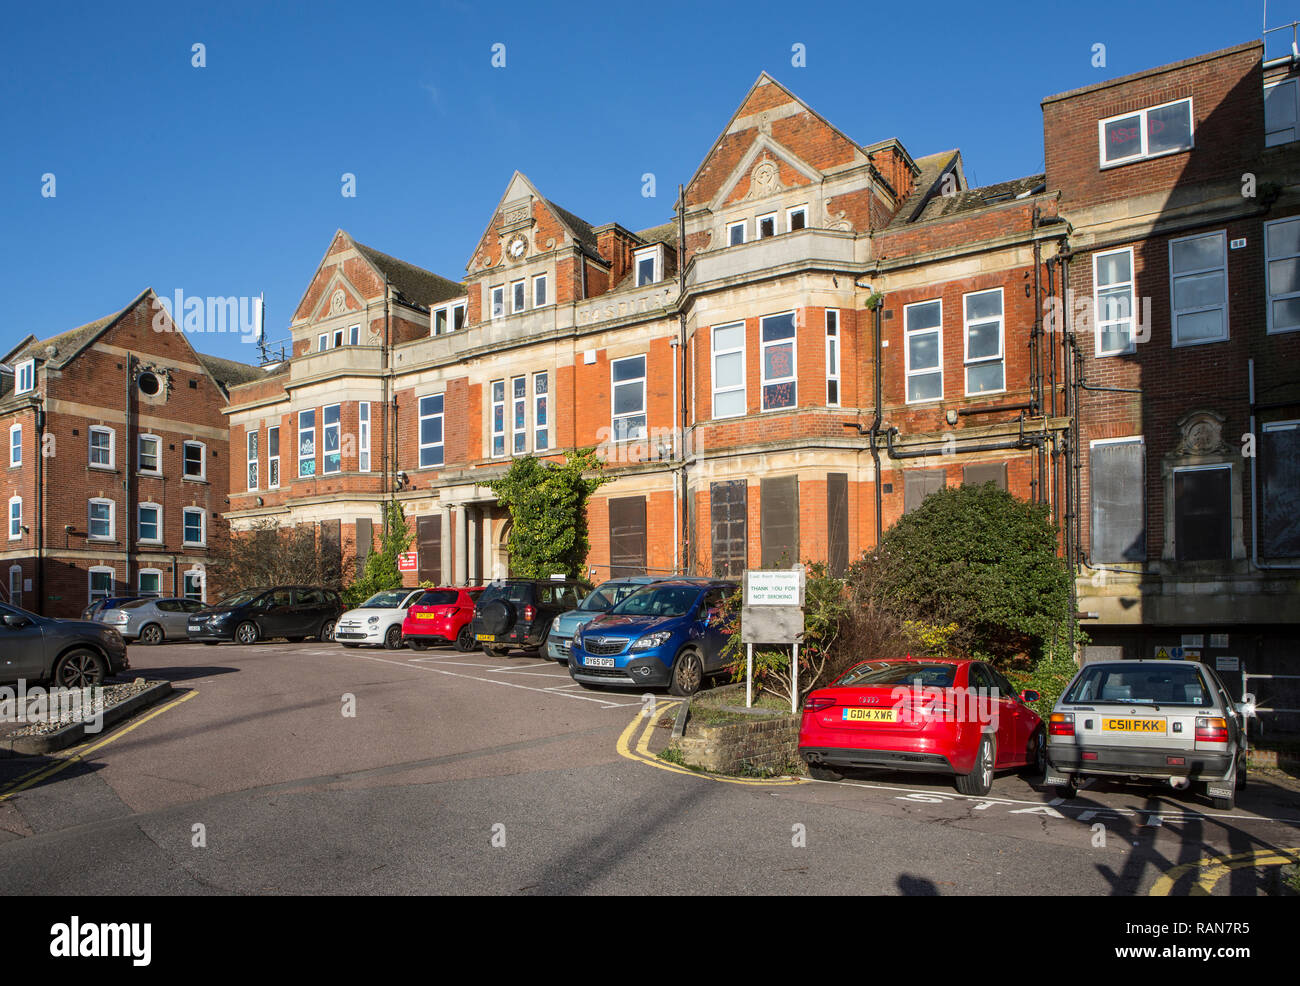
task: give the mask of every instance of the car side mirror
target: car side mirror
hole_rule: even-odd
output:
[[[5,614],[4,618],[4,622],[6,626],[12,629],[19,629],[28,625],[31,621],[26,617],[20,614]]]
[[[1020,697],[1022,702],[1025,704],[1031,704],[1040,700],[1041,696],[1038,691],[1030,689],[1022,692]]]

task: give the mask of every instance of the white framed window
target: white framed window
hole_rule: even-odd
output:
[[[1227,297],[1226,232],[1220,231],[1169,240],[1171,313],[1173,347],[1228,340],[1229,335]]]
[[[1095,355],[1101,357],[1135,352],[1134,315],[1136,306],[1132,247],[1093,254],[1094,295],[1093,304],[1095,327]]]
[[[335,329],[333,332],[333,337],[332,348],[340,348],[344,342],[344,329],[340,327]]]
[[[795,407],[797,403],[797,360],[795,311],[762,317],[760,321],[761,361],[761,407],[763,411]]]
[[[184,598],[200,602],[205,601],[205,572],[201,569],[196,568],[185,571],[182,575],[182,594]]]
[[[528,404],[527,383],[527,378],[523,376],[511,378],[511,412],[512,454],[518,455],[527,452],[527,408]]]
[[[634,264],[636,279],[636,286],[642,286],[654,283],[662,279],[663,275],[663,260],[662,247],[658,245],[652,247],[638,250],[634,254]]]
[[[360,338],[360,325],[354,325],[348,328],[348,341],[349,345],[355,346],[359,344]]]
[[[140,570],[138,574],[138,592],[142,597],[155,598],[162,596],[162,572],[157,569],[148,568]]]
[[[89,442],[88,463],[91,468],[98,468],[111,469],[115,467],[115,429],[103,426],[89,426]]]
[[[268,489],[276,489],[280,487],[280,426],[268,426],[267,432],[268,466]]]
[[[539,308],[544,307],[549,304],[548,285],[548,279],[546,273],[533,276],[532,282],[533,308]]]
[[[545,372],[535,373],[533,378],[534,428],[534,451],[543,451],[549,449],[549,375]]]
[[[322,412],[323,434],[323,455],[322,474],[333,474],[341,471],[341,406],[337,404],[324,406]]]
[[[1193,147],[1193,124],[1192,99],[1186,98],[1157,106],[1104,119],[1098,122],[1100,168],[1106,168],[1187,150]]]
[[[111,541],[115,539],[115,501],[105,498],[91,498],[88,502],[88,536],[89,540]]]
[[[9,433],[9,466],[22,466],[22,428],[21,424],[16,424],[11,426]]]
[[[1300,85],[1295,77],[1264,86],[1265,126],[1265,146],[1273,146],[1291,142],[1300,138]]]
[[[611,418],[613,438],[615,442],[645,438],[647,431],[646,396],[646,355],[640,355],[611,360]]]
[[[491,287],[491,318],[496,319],[504,317],[505,313],[505,285]]]
[[[8,502],[8,540],[19,540],[22,536],[22,498],[14,495]]]
[[[12,565],[9,569],[9,603],[16,607],[21,607],[23,600],[23,571],[21,565]]]
[[[786,215],[787,221],[786,230],[790,232],[801,230],[807,227],[807,207],[806,204],[787,209]]]
[[[327,350],[329,347],[329,338],[328,333],[323,333],[318,336],[318,352]]]
[[[35,387],[35,366],[34,359],[29,359],[15,364],[15,394],[20,394],[32,391]]]
[[[738,322],[714,327],[711,332],[713,394],[712,399],[712,419],[718,419],[745,415],[747,411],[745,354],[745,322]]]
[[[370,471],[371,465],[370,457],[371,453],[371,441],[370,402],[358,402],[358,421],[359,425],[358,446],[358,470],[364,473]]]
[[[505,440],[505,380],[492,381],[491,388],[491,457],[503,457],[506,451]]]
[[[143,434],[138,437],[137,472],[155,474],[161,474],[161,439],[156,435]]]
[[[825,356],[827,384],[827,406],[840,406],[840,334],[839,330],[840,314],[839,309],[826,309],[825,316],[826,338]]]
[[[88,571],[88,605],[112,596],[114,589],[115,572],[113,568],[105,566],[92,566]]]
[[[511,283],[511,310],[512,314],[523,312],[526,307],[526,285],[524,280],[520,279]]]
[[[1003,289],[997,288],[963,295],[964,332],[965,391],[967,395],[998,393],[1005,391],[1004,326]]]
[[[137,505],[137,540],[141,542],[156,543],[162,543],[162,508],[160,504],[146,502]]]
[[[466,302],[462,300],[444,305],[434,309],[432,331],[432,335],[440,335],[459,330],[464,327],[466,306]]]
[[[205,511],[201,508],[183,508],[183,544],[187,546],[202,546],[206,544],[205,527]]]
[[[299,478],[316,476],[315,409],[298,412],[298,474]]]
[[[745,243],[747,238],[747,220],[741,220],[735,222],[729,223],[727,227],[727,241],[729,246],[741,245]]]
[[[906,403],[917,403],[943,399],[943,382],[942,301],[937,299],[905,305],[904,310]]]
[[[777,214],[774,212],[767,214],[761,215],[756,218],[756,227],[757,235],[759,239],[775,236],[777,232]]]
[[[205,478],[206,470],[206,448],[204,443],[196,441],[184,441],[183,446],[183,478],[203,480]]]
[[[1265,223],[1266,276],[1268,293],[1267,332],[1271,334],[1300,330],[1300,216]]]
[[[443,393],[423,396],[419,400],[419,458],[420,468],[438,467],[444,465],[444,418],[445,398]]]
[[[247,489],[252,492],[259,488],[259,432],[255,429],[247,432],[246,441]]]

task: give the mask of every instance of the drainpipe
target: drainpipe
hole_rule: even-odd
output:
[[[43,464],[43,436],[46,420],[43,393],[39,399],[43,402],[35,408],[34,419],[36,444],[34,448],[36,481],[36,562],[34,574],[34,586],[36,598],[35,612],[45,616],[44,582],[43,578],[45,531],[44,504],[45,498],[45,474]]]
[[[679,403],[682,423],[680,447],[674,449],[679,464],[674,484],[674,570],[680,569],[684,574],[692,574],[682,559],[683,549],[689,555],[692,533],[687,528],[689,490],[684,437],[687,425],[688,391],[685,358],[687,350],[686,341],[686,323],[684,309],[685,287],[685,268],[684,185],[679,183],[677,261],[679,294],[677,302],[678,314],[678,337],[672,342],[674,361],[674,444],[678,442],[679,435],[677,427]],[[678,360],[682,361],[680,387],[678,391],[677,374]],[[677,537],[681,530],[680,543]]]
[[[133,394],[133,378],[136,359],[132,354],[126,362],[125,399],[125,421],[123,451],[125,518],[123,543],[126,567],[126,582],[128,590],[131,586],[136,525],[135,484],[133,479],[139,439],[133,434],[134,411]]]
[[[874,486],[875,500],[875,549],[878,550],[882,537],[882,481],[880,452],[878,443],[883,416],[882,383],[882,340],[881,311],[883,307],[883,296],[880,296],[873,308],[873,331],[874,339],[873,362],[874,413],[869,432],[870,449],[873,460],[875,476]]]
[[[1260,563],[1258,555],[1258,490],[1257,471],[1258,447],[1256,447],[1256,455],[1251,456],[1251,541],[1252,563],[1255,568],[1263,570],[1289,570],[1300,569],[1300,563]],[[1248,369],[1250,414],[1249,433],[1253,436],[1259,435],[1256,429],[1255,372],[1254,358],[1249,358]]]

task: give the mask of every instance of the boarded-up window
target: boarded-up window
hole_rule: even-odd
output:
[[[798,490],[797,476],[761,479],[760,494],[760,516],[761,568],[788,568],[799,561]]]
[[[970,465],[963,467],[963,485],[980,486],[992,482],[1000,489],[1004,491],[1008,490],[1007,479],[1007,464],[1004,462]]]
[[[646,502],[644,497],[626,497],[609,499],[610,579],[645,574],[647,545],[646,526]]]
[[[828,561],[831,576],[842,577],[847,573],[849,553],[848,484],[848,474],[830,473],[827,477],[827,509]]]
[[[1261,486],[1261,518],[1259,554],[1266,559],[1300,558],[1300,421],[1265,424],[1261,438],[1258,462],[1258,473]]]
[[[417,517],[416,539],[418,578],[420,582],[428,582],[438,585],[442,584],[443,578],[441,562],[441,545],[442,539],[441,516]]]
[[[1175,515],[1175,546],[1177,560],[1184,561],[1228,559],[1230,555],[1231,502],[1230,497],[1231,471],[1229,466],[1204,469],[1177,469],[1174,478]]]
[[[1090,452],[1091,536],[1090,558],[1093,563],[1109,563],[1146,560],[1145,529],[1145,447],[1142,441],[1134,441],[1097,443],[1092,446]]]
[[[904,474],[904,512],[909,513],[918,508],[927,496],[944,488],[946,484],[946,474],[944,470],[906,470]]]
[[[747,561],[747,480],[711,483],[710,487],[711,551],[713,575],[719,578],[740,578],[745,570]]]
[[[357,574],[360,575],[373,546],[373,526],[370,518],[356,518],[355,533],[356,542],[355,553],[357,569]]]
[[[338,584],[342,575],[342,557],[341,520],[333,520],[321,521],[319,526],[321,551],[322,577],[327,584]]]

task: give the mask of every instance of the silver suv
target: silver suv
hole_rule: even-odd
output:
[[[1056,704],[1048,724],[1046,783],[1060,786],[1063,798],[1073,797],[1083,776],[1167,780],[1174,788],[1184,789],[1194,782],[1201,785],[1217,810],[1232,810],[1237,792],[1246,785],[1246,720],[1250,705],[1235,703],[1213,669],[1193,661],[1133,660],[1088,664],[1077,673]]]

